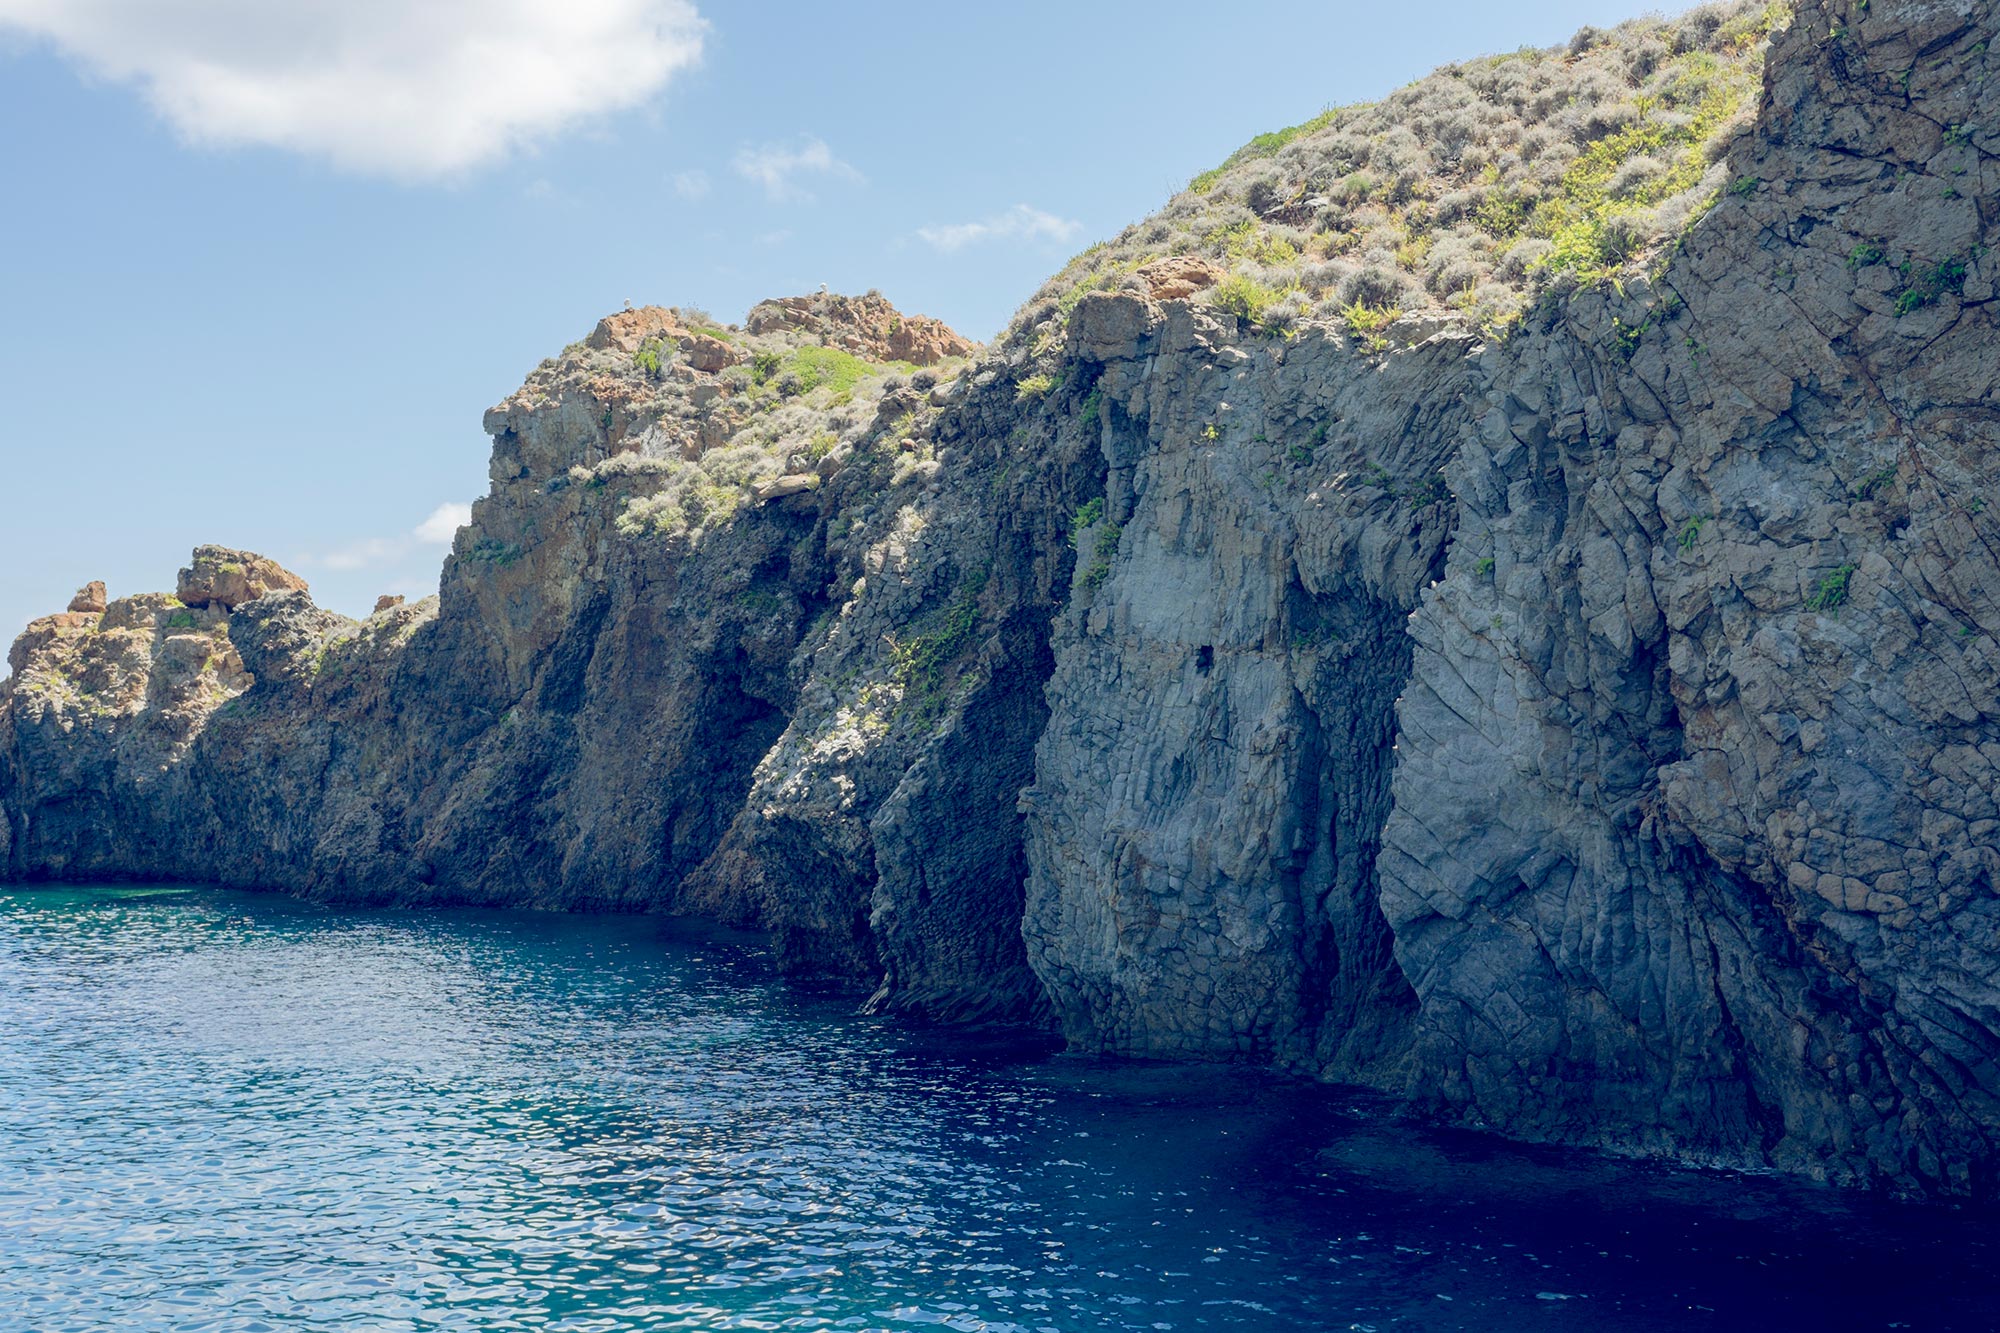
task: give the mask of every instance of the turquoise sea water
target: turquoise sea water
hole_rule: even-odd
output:
[[[1889,1206],[1784,1181],[1649,1168],[1395,1127],[1358,1099],[1233,1071],[1091,1064],[1032,1047],[855,1018],[849,1001],[802,996],[776,982],[756,944],[654,920],[463,912],[348,913],[221,891],[103,888],[0,891],[0,1330],[835,1329],[1062,1330],[1988,1328],[2000,1323],[2000,1225],[1980,1214]]]

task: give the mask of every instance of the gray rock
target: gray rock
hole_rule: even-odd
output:
[[[873,297],[773,301],[718,345],[761,369],[642,357],[680,318],[654,306],[610,317],[490,413],[492,485],[447,561],[439,597],[346,621],[255,557],[203,547],[180,588],[34,621],[0,682],[0,865],[10,877],[200,876],[348,901],[477,902],[698,913],[769,931],[784,970],[843,987],[879,1011],[1058,1028],[1077,1050],[1262,1064],[1389,1089],[1412,1111],[1525,1136],[1990,1198],[2000,1109],[2000,455],[1994,308],[2000,109],[1987,79],[1991,0],[1878,0],[1861,12],[1810,0],[1773,50],[1758,120],[1730,148],[1727,191],[1649,278],[1554,292],[1504,340],[1433,310],[1363,337],[1310,320],[1265,336],[1202,303],[1220,270],[1198,258],[1101,278],[1053,338],[1059,303],[944,384],[871,377],[849,402],[752,383],[804,344],[953,358],[970,345]]]

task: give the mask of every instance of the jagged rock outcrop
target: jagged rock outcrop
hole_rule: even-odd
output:
[[[969,354],[975,346],[940,321],[922,316],[905,316],[877,292],[854,298],[824,292],[816,296],[791,297],[762,302],[749,312],[745,326],[751,334],[792,333],[878,361],[902,362],[925,367]]]
[[[1420,1112],[1517,1134],[1990,1198],[2000,1117],[2000,572],[1994,540],[2000,365],[1994,328],[2000,108],[1988,86],[1991,0],[1811,0],[1786,29],[1773,7],[1734,5],[1447,72],[1386,104],[1410,122],[1363,142],[1385,111],[1338,113],[1256,142],[1150,222],[1079,259],[991,350],[867,296],[766,301],[739,328],[661,306],[614,313],[489,413],[493,481],[446,563],[439,596],[350,620],[313,606],[304,584],[258,556],[202,547],[174,595],[101,599],[28,626],[0,692],[0,863],[11,876],[212,878],[348,900],[485,902],[698,913],[771,931],[782,966],[905,1014],[1050,1026],[1081,1051],[1254,1062],[1387,1088]],[[1303,246],[1330,271],[1276,289]],[[1738,105],[1769,31],[1761,102]],[[1541,117],[1508,147],[1504,110]]]
[[[1175,255],[1144,265],[1136,270],[1137,276],[1145,282],[1149,295],[1156,300],[1182,300],[1217,284],[1226,275],[1220,268],[1197,256]]]
[[[195,549],[191,566],[180,571],[175,594],[184,605],[196,608],[219,607],[226,611],[274,592],[308,592],[308,583],[267,558],[252,553],[206,544]]]

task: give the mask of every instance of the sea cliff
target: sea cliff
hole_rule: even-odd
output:
[[[1991,0],[1806,0],[1797,7],[1719,6],[1441,72],[1386,101],[1261,137],[1149,219],[1065,268],[987,348],[868,294],[766,301],[737,326],[658,306],[612,314],[488,413],[492,482],[445,564],[438,596],[349,620],[260,556],[202,547],[169,594],[83,594],[17,640],[0,694],[0,869],[13,878],[192,877],[347,901],[466,902],[695,914],[770,931],[783,968],[927,1019],[1048,1026],[1081,1051],[1260,1064],[1385,1089],[1422,1114],[1514,1134],[1954,1195],[1993,1196],[2000,1064],[2000,344],[1994,325],[2000,150]]]

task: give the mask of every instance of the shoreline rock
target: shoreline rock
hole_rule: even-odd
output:
[[[782,970],[919,1019],[1038,1026],[1085,1053],[1251,1063],[1384,1089],[1410,1112],[1514,1135],[1959,1197],[1994,1198],[2000,1107],[2000,567],[1996,333],[1995,96],[1982,77],[1992,3],[1879,0],[1853,23],[1812,0],[1773,44],[1756,121],[1722,140],[1731,184],[1647,273],[1550,287],[1504,336],[1451,309],[1353,305],[1337,320],[1284,314],[1226,248],[1136,262],[1027,309],[1016,332],[983,350],[880,299],[819,294],[760,303],[738,329],[658,306],[610,315],[489,413],[493,486],[458,535],[436,596],[352,621],[314,606],[304,582],[254,554],[203,546],[176,588],[34,621],[0,690],[0,856],[11,876],[201,876],[335,900],[692,913],[769,932]],[[1284,179],[1281,135],[1239,224],[1308,217],[1330,196]]]

